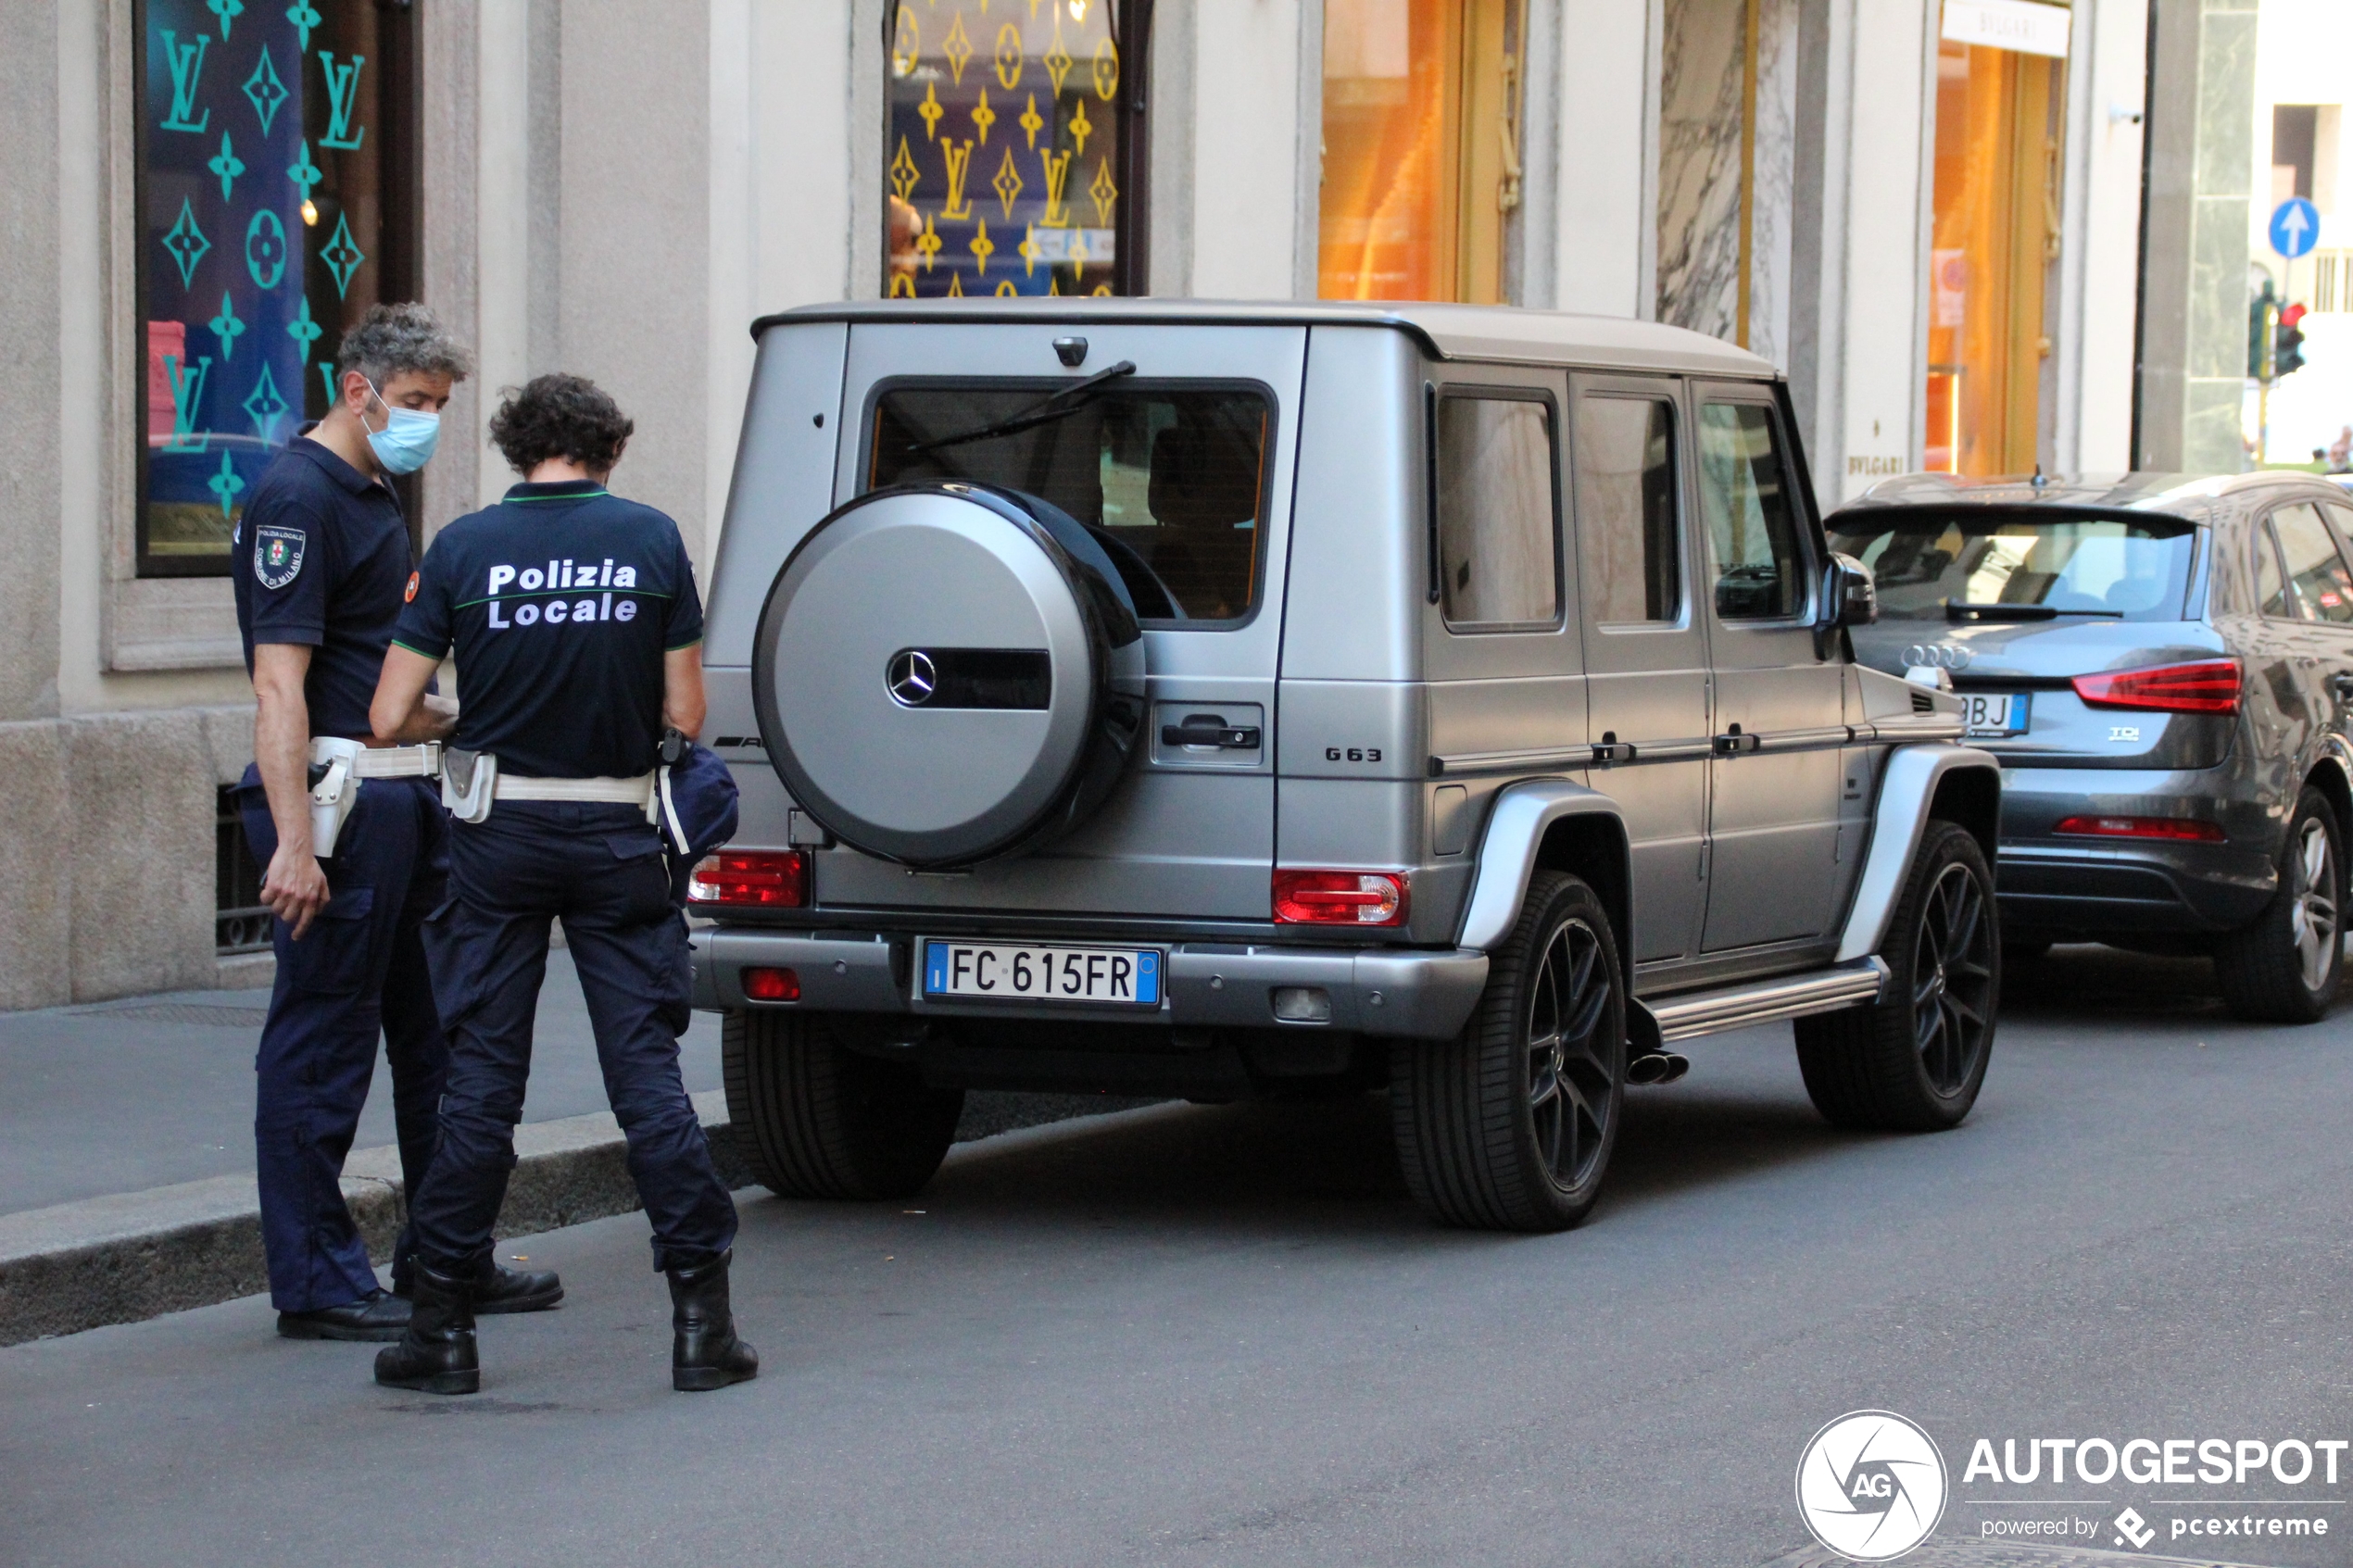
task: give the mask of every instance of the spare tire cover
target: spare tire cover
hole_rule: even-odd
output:
[[[781,569],[763,610],[753,654],[755,706],[770,758],[796,802],[838,840],[870,854],[923,869],[964,866],[1035,849],[1077,824],[1116,782],[1141,722],[1144,656],[1130,598],[1109,556],[1082,525],[1038,497],[966,483],[944,483],[876,491],[837,508],[802,540]]]

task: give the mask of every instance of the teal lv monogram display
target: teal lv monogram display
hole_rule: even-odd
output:
[[[345,328],[383,295],[384,214],[402,209],[384,196],[384,140],[368,122],[382,94],[389,27],[413,28],[404,10],[365,0],[129,0],[137,18],[145,60],[140,132],[142,235],[138,255],[148,408],[142,477],[142,569],[167,556],[212,556],[224,568],[238,518],[269,460],[333,397],[333,351]]]

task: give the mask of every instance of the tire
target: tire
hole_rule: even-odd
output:
[[[1957,1125],[1968,1115],[1981,1089],[1992,1047],[2000,997],[2002,954],[1992,876],[1974,835],[1955,822],[1931,820],[1880,954],[1890,969],[1885,998],[1869,1006],[1797,1019],[1794,1026],[1801,1073],[1813,1104],[1828,1121],[1845,1129],[1936,1132]]]
[[[1406,1184],[1418,1206],[1441,1223],[1467,1228],[1523,1232],[1556,1232],[1581,1223],[1598,1198],[1622,1116],[1626,1073],[1626,1006],[1617,943],[1604,906],[1589,884],[1557,872],[1532,875],[1517,923],[1492,958],[1486,990],[1460,1033],[1449,1041],[1402,1041],[1392,1047],[1390,1098],[1394,1138]]]
[[[2289,828],[2278,888],[2270,905],[2252,923],[2218,940],[2213,950],[2214,968],[2224,1002],[2234,1018],[2249,1022],[2309,1023],[2323,1019],[2334,998],[2342,974],[2342,909],[2347,889],[2341,829],[2329,800],[2316,789],[2304,789]]]
[[[963,1106],[963,1091],[928,1088],[913,1065],[876,1060],[851,1051],[841,1042],[839,1022],[826,1014],[736,1010],[723,1023],[723,1071],[728,1108],[754,1179],[782,1198],[829,1199],[901,1198],[919,1191],[935,1173],[950,1145]]]

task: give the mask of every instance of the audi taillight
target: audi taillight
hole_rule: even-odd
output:
[[[730,909],[796,909],[808,905],[808,859],[802,851],[723,851],[708,856],[696,866],[688,884],[689,901]]]
[[[2076,676],[2070,684],[2081,699],[2090,707],[2195,713],[2227,714],[2236,712],[2242,671],[2236,659],[2212,659],[2133,671]]]
[[[2052,831],[2060,835],[2143,838],[2182,842],[2223,842],[2226,836],[2220,824],[2201,820],[2131,816],[2079,815],[2063,818]]]
[[[1407,910],[1407,880],[1403,873],[1315,870],[1277,870],[1273,875],[1273,900],[1276,922],[1287,923],[1393,927],[1403,923]]]

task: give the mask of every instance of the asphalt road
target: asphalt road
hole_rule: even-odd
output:
[[[1992,1520],[2079,1516],[2100,1526],[2129,1502],[2159,1529],[2149,1550],[2262,1565],[2353,1562],[2353,1463],[2338,1484],[2032,1485],[1962,1479],[1975,1438],[2353,1438],[2353,1352],[2345,1292],[2353,1241],[2353,1013],[2303,1031],[2240,1028],[2198,997],[2203,965],[2075,949],[2019,973],[1980,1110],[1960,1131],[1921,1138],[1838,1135],[1811,1114],[1781,1026],[1696,1044],[1685,1083],[1637,1093],[1604,1207],[1582,1231],[1538,1239],[1453,1234],[1427,1227],[1402,1196],[1378,1098],[1342,1107],[1154,1108],[963,1147],[922,1199],[874,1209],[799,1204],[743,1194],[736,1298],[767,1369],[758,1382],[710,1397],[668,1392],[666,1305],[635,1215],[531,1239],[510,1249],[563,1270],[572,1294],[560,1312],[486,1323],[484,1394],[448,1401],[375,1389],[364,1348],[281,1343],[259,1299],[0,1351],[0,1561],[12,1564],[1765,1564],[1806,1544],[1791,1485],[1802,1445],[1826,1421],[1859,1407],[1901,1411],[1936,1437],[1954,1480],[1941,1538],[1977,1541]],[[2222,1513],[2330,1519],[2329,1537],[2208,1543],[2169,1537],[2171,1520]]]

